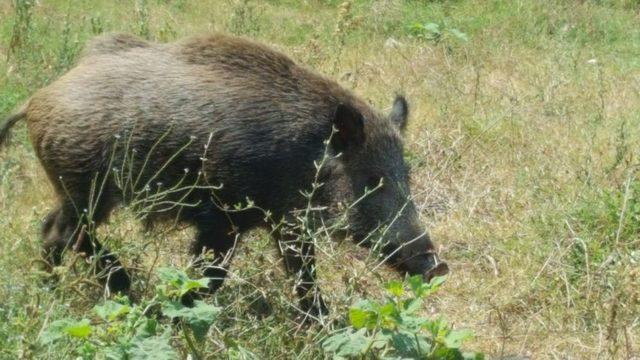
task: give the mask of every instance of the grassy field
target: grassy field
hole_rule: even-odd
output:
[[[262,41],[349,87],[380,109],[388,109],[396,91],[405,93],[411,105],[411,120],[407,137],[407,157],[412,166],[412,184],[420,213],[453,271],[440,291],[430,299],[425,314],[445,317],[457,328],[470,328],[477,335],[465,347],[484,352],[489,358],[574,359],[599,358],[631,359],[640,358],[640,37],[640,4],[637,0],[469,1],[383,0],[334,1],[328,0],[291,1],[85,0],[1,0],[0,5],[0,114],[9,114],[35,91],[69,69],[87,39],[102,32],[126,32],[163,42],[206,32],[230,32]],[[55,289],[43,281],[44,274],[38,270],[40,221],[54,203],[53,194],[28,142],[24,125],[15,127],[11,143],[0,151],[0,358],[68,358],[73,350],[70,344],[43,346],[40,337],[53,320],[86,315],[104,295],[84,267],[69,264]],[[261,232],[249,236],[234,263],[232,278],[214,299],[224,310],[200,350],[206,357],[239,358],[253,352],[258,358],[318,358],[323,356],[318,341],[329,331],[318,326],[300,327],[291,313],[295,300],[273,245]],[[320,282],[337,323],[356,299],[381,297],[381,283],[398,276],[387,268],[367,272],[366,251],[342,242],[320,257]],[[143,274],[158,266],[186,267],[189,230],[147,232],[123,210],[100,233],[127,264]],[[172,340],[184,357],[189,351],[184,339]],[[134,286],[141,294],[148,286],[141,275]],[[268,317],[259,316],[267,298],[270,309]]]

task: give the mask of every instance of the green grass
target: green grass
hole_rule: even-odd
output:
[[[33,92],[51,82],[70,67],[86,40],[100,32],[123,31],[161,42],[210,31],[233,32],[263,41],[351,88],[381,109],[388,109],[395,92],[402,91],[410,101],[412,113],[407,138],[407,154],[413,166],[413,188],[422,216],[454,272],[425,310],[426,315],[442,314],[456,326],[473,329],[477,336],[468,346],[496,358],[510,354],[538,358],[631,358],[640,354],[640,209],[640,176],[637,165],[640,158],[640,5],[636,0],[586,1],[424,1],[412,0],[352,1],[349,13],[340,10],[342,1],[201,1],[170,0],[120,1],[53,0],[41,1],[0,1],[0,114],[9,114]],[[38,338],[53,320],[85,317],[104,295],[82,264],[69,265],[68,274],[55,289],[38,269],[40,221],[54,202],[52,192],[28,142],[24,125],[15,128],[10,146],[0,150],[0,230],[0,358],[67,358],[68,347],[44,348]],[[205,354],[226,359],[242,348],[264,358],[316,358],[322,356],[320,340],[327,330],[300,327],[292,309],[295,300],[273,245],[262,232],[249,235],[234,261],[233,276],[213,301],[223,309],[204,347]],[[320,257],[321,286],[328,296],[336,326],[343,323],[348,306],[360,298],[382,297],[381,284],[398,276],[387,269],[367,272],[366,251],[342,242]],[[190,231],[167,232],[160,229],[148,233],[123,210],[100,233],[125,261],[143,275],[154,266],[187,266]],[[415,35],[414,24],[436,23],[443,29],[456,29],[468,36],[468,42],[446,33],[436,41]],[[19,46],[12,47],[17,17],[13,3],[32,3],[29,25],[19,29]],[[145,286],[140,279],[133,286],[143,295]],[[267,302],[271,308],[270,316],[262,317]],[[187,345],[176,339],[176,344],[184,353]]]

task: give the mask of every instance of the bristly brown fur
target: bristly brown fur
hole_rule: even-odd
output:
[[[150,47],[151,43],[131,35],[127,34],[115,33],[117,34],[105,34],[97,37],[89,41],[89,43],[85,46],[82,57],[104,54],[112,54],[136,48],[141,48]]]

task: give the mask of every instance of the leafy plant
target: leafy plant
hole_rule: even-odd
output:
[[[443,277],[435,278],[431,283],[424,283],[420,275],[409,278],[405,283],[398,281],[392,281],[386,284],[387,296],[385,302],[363,300],[355,304],[349,311],[348,317],[350,326],[341,330],[324,340],[322,346],[325,352],[332,353],[335,358],[362,358],[373,357],[387,359],[412,358],[427,359],[483,359],[483,355],[474,353],[462,353],[460,348],[464,341],[472,337],[472,332],[468,330],[455,330],[443,319],[430,320],[420,315],[424,299],[436,291],[444,281]]]
[[[180,357],[171,342],[174,333],[181,333],[188,345],[191,353],[199,354],[196,343],[202,341],[219,313],[219,308],[201,301],[195,301],[193,307],[186,307],[180,301],[181,297],[191,290],[206,287],[208,279],[192,279],[180,270],[168,268],[160,268],[157,273],[161,283],[156,287],[154,297],[139,304],[132,304],[127,297],[117,297],[112,300],[107,300],[93,308],[94,318],[84,318],[80,320],[63,319],[52,322],[39,339],[41,344],[46,346],[59,341],[74,341],[77,345],[75,349],[76,355],[82,358],[93,358],[98,355],[110,359],[175,359]]]
[[[416,38],[436,42],[436,44],[448,36],[460,41],[468,41],[469,39],[468,35],[456,28],[450,27],[443,23],[440,24],[432,22],[426,22],[424,23],[415,23],[409,26],[408,30],[411,36]]]

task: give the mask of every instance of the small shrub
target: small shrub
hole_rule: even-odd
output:
[[[450,27],[443,23],[441,24],[430,22],[426,22],[424,23],[414,23],[408,27],[408,31],[411,36],[420,39],[430,41],[437,43],[447,38],[452,38],[456,40],[465,42],[469,40],[468,35],[456,28]]]
[[[337,358],[366,358],[371,357],[389,359],[411,358],[428,359],[483,359],[483,355],[474,353],[462,353],[460,348],[464,341],[472,337],[470,330],[453,330],[444,319],[433,320],[422,317],[419,312],[422,307],[425,298],[436,291],[444,281],[442,277],[434,279],[431,283],[423,283],[422,276],[413,276],[404,283],[397,281],[391,281],[386,285],[387,295],[386,301],[380,302],[369,300],[360,301],[351,308],[348,315],[350,326],[339,331],[326,339],[322,344],[323,349]]]
[[[172,359],[180,358],[171,343],[174,332],[182,335],[191,353],[198,354],[197,345],[202,342],[221,309],[201,301],[195,301],[193,307],[185,307],[180,300],[183,295],[192,290],[205,287],[209,280],[205,278],[199,279],[191,279],[182,271],[169,268],[160,268],[157,272],[160,282],[156,287],[155,297],[143,300],[138,304],[132,304],[127,297],[117,297],[112,300],[107,300],[93,308],[94,317],[77,320],[68,318],[58,320],[51,323],[39,339],[42,345],[47,346],[60,341],[73,341],[76,345],[74,352],[77,357],[86,358],[102,357],[114,359],[137,358]]]

